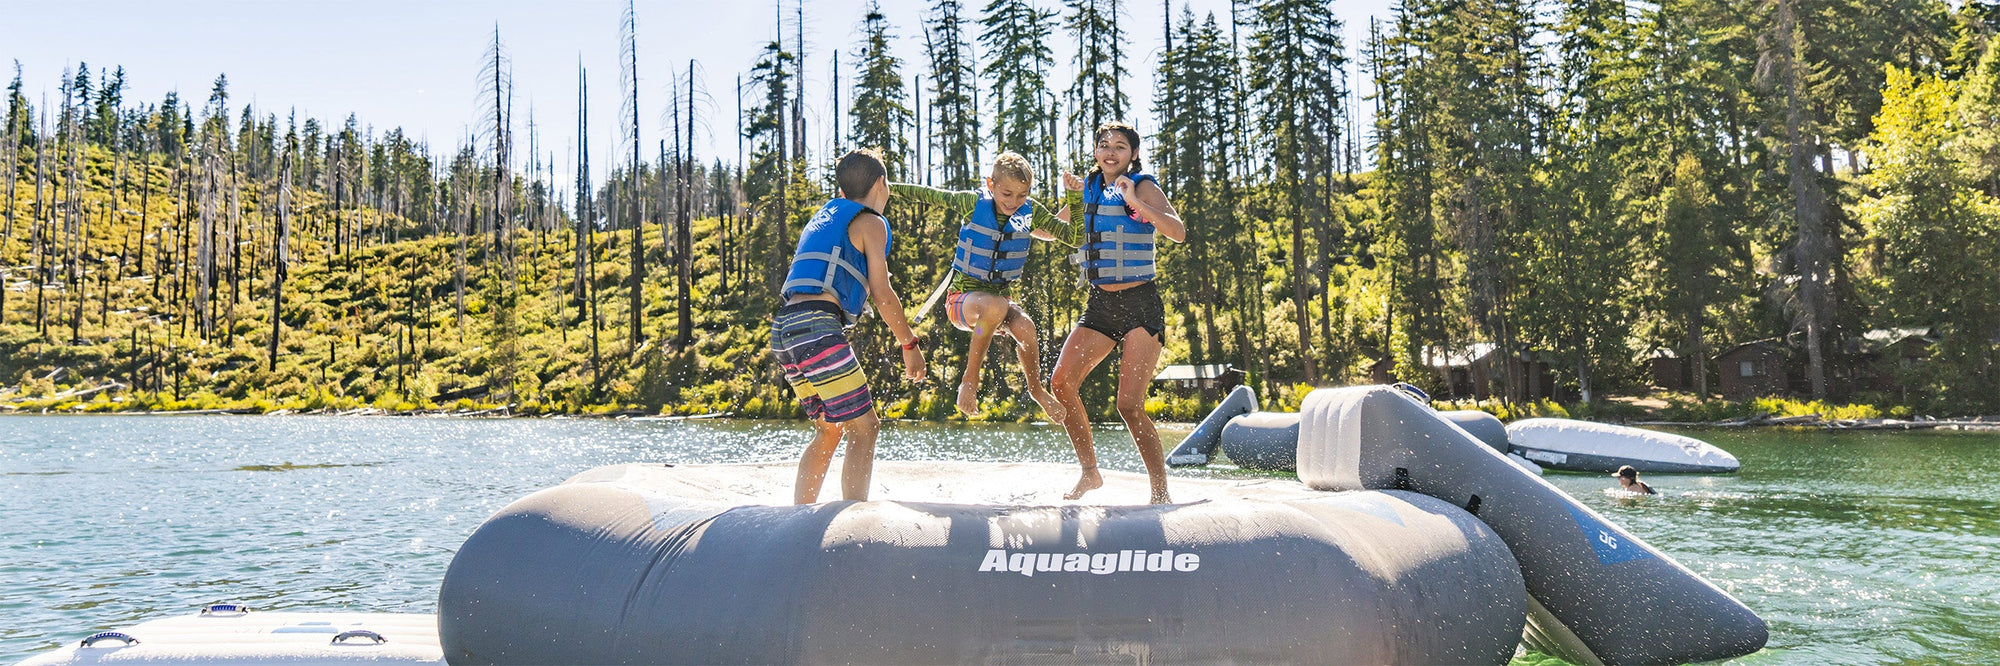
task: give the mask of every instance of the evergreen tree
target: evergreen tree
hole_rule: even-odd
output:
[[[1118,24],[1121,0],[1064,0],[1070,11],[1063,24],[1076,41],[1077,51],[1071,62],[1077,74],[1064,96],[1070,105],[1069,130],[1073,164],[1084,164],[1090,160],[1095,140],[1094,133],[1097,126],[1107,121],[1124,120],[1129,101],[1123,90],[1123,81],[1132,74],[1127,59],[1139,55],[1126,53],[1123,33]]]
[[[1266,0],[1255,7],[1256,26],[1249,58],[1249,91],[1257,113],[1257,124],[1271,177],[1271,192],[1275,214],[1291,222],[1291,244],[1287,267],[1291,283],[1295,320],[1306,382],[1317,382],[1318,374],[1308,302],[1307,278],[1311,265],[1306,242],[1308,230],[1322,229],[1331,222],[1330,193],[1339,164],[1332,149],[1339,142],[1342,129],[1338,121],[1346,96],[1343,79],[1326,75],[1328,70],[1344,71],[1346,60],[1340,37],[1341,26],[1326,0]],[[1331,248],[1320,248],[1319,256],[1332,255]]]
[[[863,74],[856,80],[850,113],[852,145],[858,148],[876,148],[883,151],[891,181],[907,178],[909,156],[911,148],[906,132],[915,125],[911,110],[904,105],[904,84],[899,71],[901,61],[890,52],[891,26],[877,4],[872,2],[862,24],[863,38],[854,55]]]
[[[1164,283],[1177,290],[1191,290],[1182,319],[1191,361],[1204,362],[1225,358],[1222,315],[1238,315],[1230,327],[1239,332],[1248,324],[1239,317],[1244,308],[1224,297],[1238,291],[1237,286],[1253,273],[1220,269],[1245,264],[1255,253],[1246,241],[1245,221],[1233,212],[1236,205],[1231,179],[1234,133],[1216,129],[1229,127],[1234,114],[1234,101],[1227,93],[1237,75],[1236,57],[1212,12],[1200,23],[1186,7],[1176,29],[1175,47],[1163,53],[1154,103],[1160,125],[1152,157],[1165,190],[1173,192],[1177,209],[1190,226],[1203,232],[1190,235],[1184,245],[1193,260],[1161,265],[1171,275]],[[1247,345],[1240,345],[1236,354],[1248,354]]]
[[[979,39],[990,57],[980,73],[992,84],[988,95],[993,113],[992,138],[996,151],[1016,151],[1044,170],[1043,179],[1051,186],[1057,186],[1055,138],[1049,132],[1057,115],[1047,79],[1054,63],[1052,51],[1048,44],[1056,11],[1037,8],[1030,0],[993,0],[986,6],[980,23],[984,29]]]
[[[979,112],[974,102],[977,84],[974,52],[964,33],[964,21],[959,0],[935,0],[931,8],[931,15],[924,28],[926,53],[930,62],[929,77],[932,92],[926,118],[932,143],[942,159],[943,187],[955,189],[969,189],[979,186]]]
[[[1974,125],[1992,126],[2000,115],[2000,66],[1991,47],[1961,88],[1953,83],[1891,67],[1887,74],[1887,87],[1872,142],[1878,154],[1877,169],[1866,178],[1879,192],[1858,204],[1863,224],[1877,243],[1876,278],[1887,320],[1901,326],[1934,327],[1940,336],[1918,378],[1930,407],[1962,413],[1992,410],[2000,393],[2000,270],[2000,199],[1972,185],[1967,175],[1980,173],[1981,168],[1968,169],[1953,155],[1963,127]]]

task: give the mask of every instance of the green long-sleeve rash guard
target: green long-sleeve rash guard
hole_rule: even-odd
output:
[[[950,212],[951,217],[963,224],[979,201],[978,192],[940,189],[917,184],[895,183],[891,185],[892,198],[916,204],[941,207]],[[1054,216],[1055,208],[1030,198],[1027,204],[1032,207],[1030,226],[1048,231],[1066,245],[1073,247],[1081,243],[1081,225],[1060,220]],[[951,288],[955,291],[978,291],[1008,296],[1012,285],[996,285],[961,274],[953,276]],[[1081,203],[1081,193],[1069,192],[1065,203],[1070,206],[1072,219],[1077,219]]]

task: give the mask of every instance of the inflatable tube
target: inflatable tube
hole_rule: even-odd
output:
[[[1514,452],[1547,468],[1564,471],[1610,473],[1627,464],[1644,473],[1696,473],[1701,474],[1734,473],[1741,467],[1738,460],[1731,454],[1707,442],[1681,435],[1610,424],[1555,418],[1532,418],[1506,425],[1506,433]]]
[[[1300,481],[1320,490],[1407,489],[1463,506],[1493,528],[1517,555],[1530,596],[1548,612],[1534,620],[1531,635],[1573,635],[1588,657],[1607,664],[1676,663],[1732,658],[1758,651],[1769,638],[1765,622],[1737,600],[1538,477],[1529,475],[1425,406],[1387,387],[1365,386],[1313,391],[1303,402],[1298,467]]]
[[[291,666],[330,666],[359,663],[444,665],[435,616],[426,614],[265,612],[219,604],[198,614],[147,621],[128,628],[94,634],[21,662],[21,666],[45,666],[98,664],[146,664],[163,665],[233,663]]]
[[[1198,466],[1208,464],[1213,458],[1219,444],[1224,427],[1234,416],[1257,411],[1259,407],[1254,390],[1246,385],[1238,385],[1167,457],[1167,464],[1174,467]]]
[[[1231,462],[1242,468],[1261,470],[1290,471],[1295,468],[1300,414],[1285,412],[1253,412],[1232,418],[1223,429],[1221,438],[1223,451]]]
[[[792,464],[686,466],[634,465],[600,468],[514,502],[481,525],[458,551],[445,576],[439,599],[439,628],[445,652],[452,664],[701,663],[1061,663],[1083,662],[1506,663],[1519,641],[1528,609],[1517,562],[1492,529],[1448,502],[1405,491],[1316,494],[1293,482],[1174,479],[1174,495],[1191,505],[1047,505],[1076,473],[1065,465],[877,462],[875,478],[888,499],[798,506],[757,504],[789,490]],[[1145,476],[1105,471],[1107,498],[1145,498]],[[1005,503],[949,503],[976,499],[1013,500]]]
[[[1457,425],[1490,448],[1503,453],[1509,451],[1509,436],[1507,428],[1498,418],[1486,412],[1477,410],[1437,411],[1440,417]]]

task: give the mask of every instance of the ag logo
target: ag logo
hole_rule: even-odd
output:
[[[1648,559],[1655,557],[1645,549],[1624,543],[1623,538],[1600,519],[1581,507],[1574,505],[1566,505],[1570,515],[1594,553],[1600,564],[1606,565],[1636,560]]]

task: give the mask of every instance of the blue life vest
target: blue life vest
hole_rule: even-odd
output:
[[[803,229],[785,282],[782,287],[782,297],[787,298],[800,293],[811,294],[833,292],[843,310],[853,318],[858,318],[867,308],[869,269],[865,255],[850,242],[848,231],[849,223],[860,213],[873,211],[859,202],[841,198],[827,202],[810,220]],[[888,252],[892,239],[885,223],[885,243],[883,251]]]
[[[1086,181],[1082,196],[1087,225],[1085,241],[1071,257],[1071,261],[1079,265],[1083,279],[1094,285],[1106,285],[1150,281],[1155,278],[1155,231],[1152,225],[1139,222],[1128,209],[1123,195],[1114,185],[1106,184],[1101,174],[1092,176]],[[1133,173],[1127,174],[1136,184],[1155,179],[1150,174]]]
[[[1032,204],[1023,203],[1003,224],[999,221],[994,201],[989,190],[981,188],[970,219],[960,228],[953,266],[958,272],[983,282],[1003,284],[1021,279],[1031,246]]]

